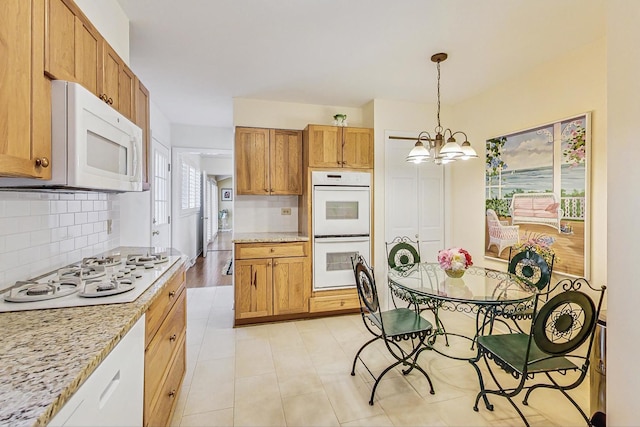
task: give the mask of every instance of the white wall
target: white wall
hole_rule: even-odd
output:
[[[308,124],[333,125],[333,115],[340,113],[347,114],[348,125],[352,127],[364,127],[371,124],[371,119],[363,116],[362,108],[317,105],[281,102],[239,98],[234,98],[233,104],[234,112],[234,126],[243,126],[303,130]]]
[[[172,169],[174,172],[172,178],[172,247],[187,255],[193,263],[197,257],[199,246],[202,238],[198,231],[200,222],[200,211],[184,213],[181,209],[181,192],[182,180],[179,157],[184,156],[192,161],[190,162],[200,168],[200,158],[198,155],[190,154],[179,148],[174,148],[171,155],[172,159]]]
[[[201,160],[201,165],[204,171],[206,171],[208,175],[233,175],[234,169],[233,158],[221,158],[203,157]]]
[[[607,222],[599,225],[608,234],[607,257],[597,261],[607,265],[608,304],[607,321],[607,389],[607,424],[614,426],[638,426],[638,385],[637,380],[640,376],[640,365],[637,360],[640,353],[640,334],[635,317],[640,299],[640,287],[636,281],[640,236],[640,226],[638,220],[640,209],[640,198],[637,192],[637,184],[640,180],[640,169],[636,164],[640,155],[638,140],[640,133],[640,104],[637,97],[640,92],[640,58],[635,41],[640,38],[640,2],[609,0],[607,4],[608,14],[606,51],[607,83],[607,126],[606,133],[608,153]],[[591,64],[597,64],[601,60],[595,59]]]
[[[130,64],[129,25],[129,20],[117,1],[95,0],[75,0],[75,2],[100,33],[108,42],[125,63]]]
[[[565,53],[554,61],[541,65],[514,79],[503,83],[454,107],[455,120],[468,135],[470,141],[479,155],[479,159],[451,164],[453,196],[451,213],[453,242],[470,250],[476,264],[505,269],[505,263],[483,259],[485,226],[484,165],[485,141],[489,138],[591,111],[592,127],[591,150],[591,271],[588,275],[593,284],[600,285],[606,282],[607,210],[606,168],[607,163],[606,114],[606,41],[601,39],[580,49]]]
[[[16,280],[23,280],[37,276],[119,246],[120,242],[119,196],[115,195],[95,192],[87,193],[56,193],[0,192],[0,291],[14,284]],[[111,221],[111,233],[108,229],[108,221]]]
[[[171,136],[172,146],[179,147],[187,147],[197,149],[220,149],[233,150],[233,128],[224,128],[204,126],[197,126],[178,124],[171,124]]]

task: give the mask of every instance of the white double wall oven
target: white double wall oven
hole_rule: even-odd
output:
[[[340,172],[312,171],[313,199],[312,217],[313,237],[313,290],[323,290],[355,287],[355,283],[351,260],[358,253],[364,256],[370,262],[371,234],[371,174],[367,172]]]

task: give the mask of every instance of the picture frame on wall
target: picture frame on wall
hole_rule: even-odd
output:
[[[524,245],[533,246],[539,251],[553,253],[553,272],[572,276],[589,278],[590,230],[590,196],[589,192],[590,174],[590,112],[578,115],[518,131],[489,138],[486,142],[485,175],[485,258],[508,261],[510,252],[522,250]]]
[[[230,188],[222,188],[221,191],[221,200],[224,201],[232,201],[233,199],[233,190]]]

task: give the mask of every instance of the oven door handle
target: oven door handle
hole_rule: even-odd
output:
[[[352,236],[315,236],[315,242],[323,244],[326,243],[355,242],[366,242],[370,241],[370,235],[354,235]]]

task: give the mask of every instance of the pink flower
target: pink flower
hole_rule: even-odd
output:
[[[447,270],[463,270],[473,265],[472,258],[468,251],[464,249],[460,248],[452,248],[444,250],[440,250],[438,254],[438,261],[442,269]]]

